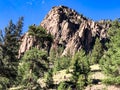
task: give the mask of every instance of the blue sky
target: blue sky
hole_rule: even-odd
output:
[[[120,16],[120,0],[0,0],[0,29],[4,29],[4,27],[8,25],[9,20],[11,19],[15,22],[17,21],[20,16],[24,16],[24,29],[23,27],[24,32],[28,30],[28,26],[32,24],[34,24],[39,25],[40,23],[48,12],[53,6],[64,5],[74,9],[78,12],[91,19],[95,20],[108,19],[112,19],[119,18]]]

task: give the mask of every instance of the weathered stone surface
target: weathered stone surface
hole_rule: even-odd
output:
[[[30,49],[33,45],[35,40],[34,40],[33,36],[28,35],[28,33],[27,33],[25,34],[21,37],[21,42],[22,42],[19,49],[19,56],[18,57],[22,56],[21,55],[21,54],[25,54],[23,53]]]
[[[103,21],[97,22],[95,22],[86,18],[82,15],[79,14],[74,10],[64,6],[56,6],[58,7],[53,7],[49,12],[41,23],[40,25],[47,30],[47,32],[52,34],[54,38],[54,41],[51,48],[55,48],[59,47],[59,45],[64,47],[64,50],[62,55],[66,55],[67,53],[74,54],[74,53],[82,48],[87,52],[91,51],[93,47],[96,37],[99,37],[101,41],[102,40],[106,40],[107,36],[107,30],[109,27],[110,26]],[[26,33],[22,39],[22,43],[20,48],[19,53],[22,53],[29,49],[31,46],[32,48],[33,39],[29,37],[27,33]]]
[[[76,11],[64,6],[60,6],[56,7],[53,7],[53,8],[44,19],[41,23],[40,25],[44,27],[47,31],[48,32],[50,32],[54,37],[54,41],[58,40],[56,45],[62,44],[65,48],[63,54],[64,55],[66,55],[69,51],[69,53],[74,54],[74,53],[82,48],[84,48],[88,53],[91,50],[95,41],[95,38],[98,37],[101,39],[99,40],[106,39],[107,37],[107,33],[106,31],[109,26],[104,24],[103,25],[104,21],[99,22],[95,22],[86,18],[82,15],[78,14]],[[57,45],[56,47],[58,47]]]

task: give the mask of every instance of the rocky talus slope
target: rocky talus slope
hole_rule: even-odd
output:
[[[63,47],[64,49],[62,55],[70,54],[74,54],[74,53],[82,48],[88,53],[88,52],[92,50],[96,37],[98,37],[104,43],[105,40],[106,42],[107,34],[107,29],[111,26],[103,21],[97,22],[91,21],[93,20],[88,19],[82,15],[79,14],[74,10],[64,6],[55,6],[57,7],[53,7],[49,12],[41,23],[40,25],[47,30],[47,33],[51,33],[53,35],[54,39],[54,41],[51,47],[51,49],[57,49],[59,47]],[[23,53],[31,48],[34,42],[33,40],[29,35],[28,37],[28,33],[26,33],[21,39],[22,42],[19,50],[19,54],[20,56],[22,52]]]

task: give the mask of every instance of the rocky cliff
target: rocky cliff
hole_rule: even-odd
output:
[[[66,55],[67,53],[74,54],[74,53],[82,48],[87,52],[85,53],[87,53],[92,50],[93,47],[95,42],[96,37],[98,37],[101,41],[105,42],[105,41],[107,37],[107,29],[111,26],[103,21],[98,22],[94,22],[94,21],[88,19],[82,15],[79,14],[74,10],[64,6],[55,6],[57,7],[53,7],[49,12],[41,23],[40,25],[47,30],[47,33],[51,33],[53,35],[54,39],[54,41],[51,47],[51,48],[64,47],[64,50],[62,55]],[[19,55],[24,52],[30,49],[31,46],[32,48],[32,43],[34,43],[31,37],[27,35],[29,34],[27,32],[22,38],[22,42],[19,51]]]

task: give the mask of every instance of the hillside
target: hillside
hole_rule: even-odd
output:
[[[29,26],[27,32],[22,35],[22,31],[24,18],[20,17],[17,23],[15,25],[11,19],[7,27],[6,26],[3,34],[0,30],[0,90],[120,90],[120,18],[113,21],[112,20],[108,20],[94,21],[86,17],[72,9],[68,7],[64,6],[54,6],[48,13],[43,20],[38,26],[34,24]]]

